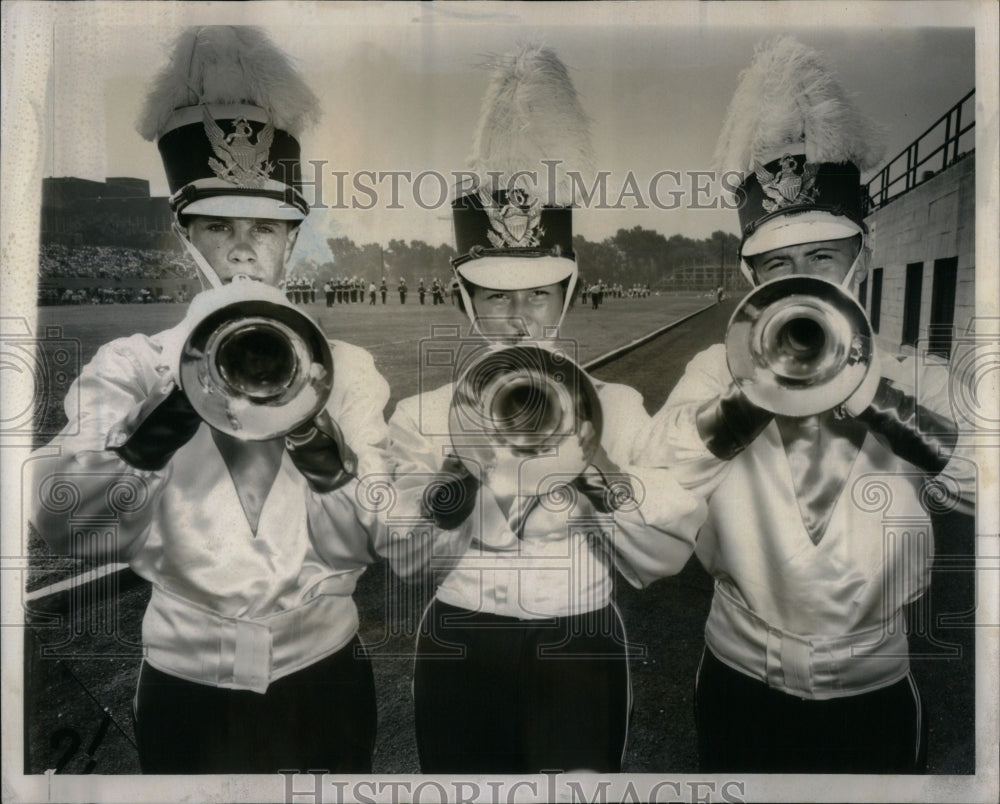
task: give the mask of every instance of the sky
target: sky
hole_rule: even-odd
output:
[[[185,25],[224,22],[261,25],[291,55],[320,100],[321,122],[301,139],[304,158],[323,161],[323,202],[368,205],[368,193],[350,192],[352,181],[375,185],[380,194],[374,209],[315,209],[297,248],[299,257],[325,258],[325,237],[345,235],[359,243],[419,239],[435,244],[452,239],[450,216],[441,180],[425,176],[416,199],[412,181],[400,179],[397,209],[392,209],[391,181],[362,176],[363,171],[452,174],[465,168],[489,74],[479,67],[489,54],[503,53],[522,41],[539,41],[553,48],[567,65],[591,125],[596,169],[609,171],[608,196],[612,205],[631,174],[641,195],[622,198],[623,209],[582,209],[575,214],[575,230],[595,241],[636,225],[695,238],[737,229],[735,212],[722,208],[717,192],[696,191],[691,171],[711,170],[716,137],[739,76],[759,39],[786,32],[823,51],[862,110],[887,130],[887,158],[899,152],[975,85],[974,31],[952,15],[914,14],[908,3],[874,13],[846,12],[852,4],[774,4],[765,8],[742,3],[733,8],[665,2],[656,4],[392,4],[371,9],[356,5],[214,4],[146,5],[149,14],[97,3],[90,14],[59,14],[54,17],[44,113],[43,176],[132,176],[149,179],[153,195],[168,193],[156,148],[135,132],[134,123],[150,77],[165,60],[171,38]],[[656,207],[649,184],[660,171],[678,171],[659,179]],[[333,171],[345,172],[346,197],[339,194]]]

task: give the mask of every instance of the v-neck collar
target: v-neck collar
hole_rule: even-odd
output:
[[[236,440],[211,428],[211,434],[216,447],[225,464],[252,534],[256,537],[262,514],[280,470],[284,454],[283,438],[260,442]]]
[[[784,450],[802,522],[813,544],[818,545],[823,537],[835,507],[841,496],[866,435],[864,425],[852,419],[837,419],[831,411],[817,416],[798,418],[776,416],[775,420]]]

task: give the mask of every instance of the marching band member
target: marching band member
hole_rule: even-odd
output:
[[[414,684],[416,731],[421,770],[426,773],[524,773],[558,770],[620,771],[631,701],[624,627],[611,597],[614,566],[636,587],[680,570],[692,552],[694,533],[704,517],[704,504],[678,486],[666,470],[634,470],[632,463],[648,418],[640,394],[627,386],[595,382],[604,428],[592,457],[573,474],[541,487],[523,479],[531,459],[508,459],[508,471],[458,458],[449,430],[449,410],[456,391],[454,383],[401,401],[390,421],[390,461],[401,507],[433,521],[431,544],[421,543],[412,528],[404,535],[390,533],[389,559],[404,578],[430,571],[440,583],[419,627]],[[586,120],[564,66],[550,50],[528,45],[498,60],[480,120],[474,166],[481,183],[458,197],[453,207],[458,256],[453,264],[462,306],[484,351],[498,356],[497,347],[532,345],[548,355],[576,289],[578,271],[572,249],[571,194],[564,176],[547,188],[517,176],[521,170],[544,174],[546,156],[572,166],[590,154]],[[579,424],[579,441],[595,436],[596,425],[587,419]],[[559,446],[560,455],[580,449],[573,437]]]
[[[833,410],[806,416],[776,414],[755,405],[732,380],[724,345],[713,346],[693,358],[646,437],[645,464],[671,466],[685,486],[708,497],[708,520],[698,537],[697,555],[716,582],[705,634],[706,645],[696,683],[696,713],[702,771],[914,773],[923,769],[925,717],[910,668],[902,608],[925,592],[932,549],[928,518],[922,506],[925,483],[934,477],[955,493],[970,493],[957,479],[969,473],[953,453],[957,437],[948,402],[949,373],[946,365],[926,365],[876,349],[859,388]],[[860,174],[879,158],[873,127],[849,102],[818,54],[792,39],[780,37],[758,48],[752,65],[743,73],[722,130],[717,157],[723,170],[739,170],[745,177],[739,189],[742,269],[754,286],[785,275],[818,277],[853,293],[866,274],[869,253],[861,207]],[[867,504],[866,483],[885,489],[893,512],[927,523],[901,539],[885,531],[882,507]]]
[[[210,288],[196,297],[179,327],[150,337],[138,334],[106,344],[84,369],[65,399],[69,425],[36,459],[34,526],[57,552],[125,561],[153,586],[143,623],[144,656],[134,705],[140,764],[145,773],[270,773],[289,769],[364,772],[370,769],[376,722],[373,673],[357,637],[358,615],[352,596],[357,579],[372,560],[373,516],[356,502],[360,477],[380,471],[388,388],[367,351],[338,341],[329,342],[336,369],[326,406],[284,437],[245,442],[210,426],[196,414],[176,377],[180,348],[196,318],[222,299],[254,296],[289,306],[277,290],[308,206],[288,170],[299,158],[298,131],[315,116],[315,98],[282,53],[257,28],[192,28],[181,34],[171,60],[154,82],[139,125],[145,137],[157,139],[170,184],[177,231]],[[113,539],[72,537],[69,517],[117,515]],[[117,488],[133,492],[113,508]],[[70,488],[74,511],[62,505]]]

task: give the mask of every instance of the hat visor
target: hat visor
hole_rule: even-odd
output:
[[[576,261],[563,257],[546,256],[536,257],[519,257],[507,255],[493,257],[489,256],[477,258],[461,264],[455,269],[461,277],[476,286],[500,290],[514,290],[534,288],[559,283],[575,275],[577,271]]]
[[[268,197],[239,195],[217,195],[198,199],[178,210],[178,214],[223,217],[299,221],[304,220],[306,216],[301,210],[282,200]]]
[[[781,248],[808,243],[849,238],[863,233],[863,228],[847,217],[815,210],[781,215],[765,222],[741,245],[741,256],[750,257]]]

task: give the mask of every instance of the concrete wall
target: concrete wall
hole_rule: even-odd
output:
[[[957,256],[958,265],[954,320],[955,331],[958,335],[965,331],[974,314],[975,230],[975,155],[971,154],[870,215],[866,220],[874,235],[871,269],[884,268],[879,340],[904,352],[912,352],[914,348],[901,346],[903,321],[906,267],[910,263],[923,262],[923,279],[918,347],[925,349],[932,301],[934,260]],[[871,313],[871,275],[870,271],[866,310]]]

